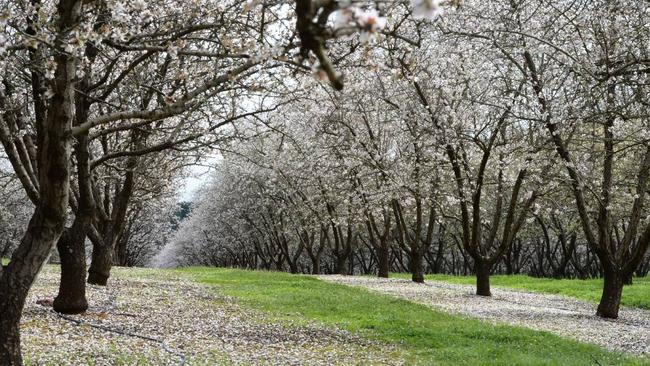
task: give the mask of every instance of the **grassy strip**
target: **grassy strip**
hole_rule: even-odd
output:
[[[544,332],[540,332],[518,327],[495,325],[473,319],[437,312],[423,305],[355,288],[323,282],[313,277],[292,275],[286,273],[202,268],[189,268],[182,271],[199,281],[216,286],[221,293],[236,298],[244,305],[270,313],[277,319],[298,322],[318,321],[324,324],[359,333],[367,337],[398,345],[403,349],[408,364],[437,365],[631,365],[650,365],[650,360],[633,358],[607,351],[599,347],[569,340]]]
[[[586,280],[572,279],[560,279],[538,278],[522,275],[495,275],[491,277],[491,284],[495,287],[524,290],[534,292],[563,295],[597,303],[600,299],[602,293],[603,279],[590,279]],[[633,285],[624,287],[622,300],[622,304],[628,306],[646,309],[650,309],[650,277],[633,278]],[[426,275],[424,279],[448,282],[448,283],[473,285],[477,282],[474,276],[430,275]],[[390,276],[402,278],[410,278],[410,274],[396,273]]]

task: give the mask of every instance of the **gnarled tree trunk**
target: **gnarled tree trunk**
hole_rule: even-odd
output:
[[[0,272],[0,347],[0,359],[4,365],[22,365],[19,325],[28,292],[42,267],[48,258],[52,248],[63,232],[67,212],[70,177],[70,162],[71,140],[69,136],[74,114],[74,80],[76,72],[75,60],[66,52],[57,52],[54,59],[56,67],[52,89],[53,93],[47,113],[47,119],[37,124],[38,150],[37,156],[39,191],[39,202],[29,223],[25,234],[9,265]],[[81,12],[81,1],[69,0],[60,0],[57,6],[58,14],[56,48],[62,50],[67,34],[79,20]]]

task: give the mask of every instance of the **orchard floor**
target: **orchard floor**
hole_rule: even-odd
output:
[[[622,307],[617,320],[608,320],[595,316],[596,304],[564,296],[494,288],[491,297],[475,296],[475,286],[427,280],[425,284],[418,284],[406,279],[395,278],[381,279],[372,277],[344,276],[334,276],[319,276],[321,280],[352,286],[356,286],[409,300],[451,313],[466,315],[493,322],[521,326],[537,330],[548,331],[561,336],[596,344],[611,350],[650,356],[650,310]]]
[[[91,307],[87,313],[75,316],[60,316],[47,305],[57,291],[59,271],[57,266],[46,266],[29,295],[21,326],[24,357],[28,365],[457,365],[650,365],[650,357],[639,355],[648,347],[648,312],[625,309],[622,320],[600,324],[584,303],[558,299],[540,304],[524,293],[507,294],[497,290],[494,299],[476,299],[466,287],[440,284],[416,285],[408,281],[334,276],[315,277],[273,272],[204,268],[193,268],[181,270],[114,269],[108,287],[88,287],[88,296]],[[571,327],[580,320],[584,329],[599,325],[618,342],[612,351],[592,344],[574,341],[570,337],[602,345],[601,339],[585,339],[578,330],[548,332],[501,324],[497,309],[506,309],[520,320],[529,316],[538,321],[539,305],[548,306],[555,310],[543,314],[562,319]],[[483,314],[459,310],[479,301],[494,302]],[[621,324],[628,326],[632,335],[622,334]],[[645,334],[639,334],[639,321],[645,322]],[[517,303],[533,301],[525,306]],[[489,321],[473,319],[478,316]]]
[[[88,299],[91,307],[86,314],[62,318],[49,307],[37,303],[51,298],[57,294],[59,272],[57,267],[47,266],[40,275],[30,294],[21,325],[23,352],[28,365],[256,365],[300,365],[401,364],[399,360],[391,358],[391,347],[356,336],[348,332],[316,325],[296,325],[271,321],[264,313],[239,306],[234,300],[217,293],[209,286],[195,283],[175,271],[114,268],[108,287],[89,286]]]

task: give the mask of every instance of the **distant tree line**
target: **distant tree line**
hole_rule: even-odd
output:
[[[424,273],[475,274],[478,294],[490,296],[489,275],[496,273],[520,273],[553,278],[604,278],[603,295],[597,311],[599,316],[617,318],[623,285],[649,272],[650,218],[650,142],[648,49],[647,4],[632,1],[588,2],[465,1],[453,14],[434,24],[418,23],[404,30],[406,37],[381,39],[373,49],[340,63],[352,68],[363,62],[371,66],[347,74],[345,91],[337,93],[314,82],[285,97],[286,105],[261,117],[264,127],[252,126],[238,139],[220,147],[225,159],[219,164],[211,186],[199,197],[196,209],[163,253],[166,262],[177,265],[199,264],[282,270],[297,273],[377,274],[386,277],[390,271],[411,272],[413,281],[422,282]]]

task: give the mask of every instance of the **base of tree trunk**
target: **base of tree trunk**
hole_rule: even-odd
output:
[[[416,283],[424,283],[424,274],[420,272],[421,273],[413,273],[412,276],[412,281]]]
[[[383,278],[389,278],[389,249],[387,246],[379,248],[378,253],[378,277]]]
[[[484,264],[476,263],[476,273],[477,283],[476,281],[477,286],[476,295],[481,296],[491,296],[490,283],[490,274],[491,270],[490,266]]]
[[[619,310],[623,287],[623,280],[622,276],[616,273],[609,272],[605,272],[604,277],[604,283],[602,296],[597,311],[597,316],[604,318],[617,319]]]
[[[411,247],[410,263],[410,267],[412,275],[412,281],[416,283],[424,283],[423,259],[423,255],[420,251],[420,248],[415,248]]]
[[[85,312],[88,308],[88,303],[86,299],[86,263],[84,241],[85,235],[81,238],[74,239],[71,231],[66,231],[61,237],[57,243],[57,247],[61,263],[61,274],[60,285],[58,294],[53,303],[53,309],[59,313],[68,314],[79,314]]]
[[[60,291],[58,296],[54,299],[53,304],[53,309],[57,312],[63,314],[71,314],[69,315],[80,314],[86,312],[88,308],[88,303],[84,295],[73,295],[67,294],[64,297]]]
[[[113,250],[109,247],[105,247],[96,245],[93,248],[91,265],[88,271],[88,278],[87,283],[100,286],[106,286],[109,278],[112,265],[112,254]]]
[[[108,283],[109,276],[105,275],[95,272],[91,272],[89,271],[87,283],[94,285],[103,286],[107,286],[107,281]]]
[[[84,298],[77,299],[74,301],[57,296],[53,302],[53,309],[57,312],[63,314],[75,315],[76,314],[81,314],[87,311],[88,307],[88,301]]]

